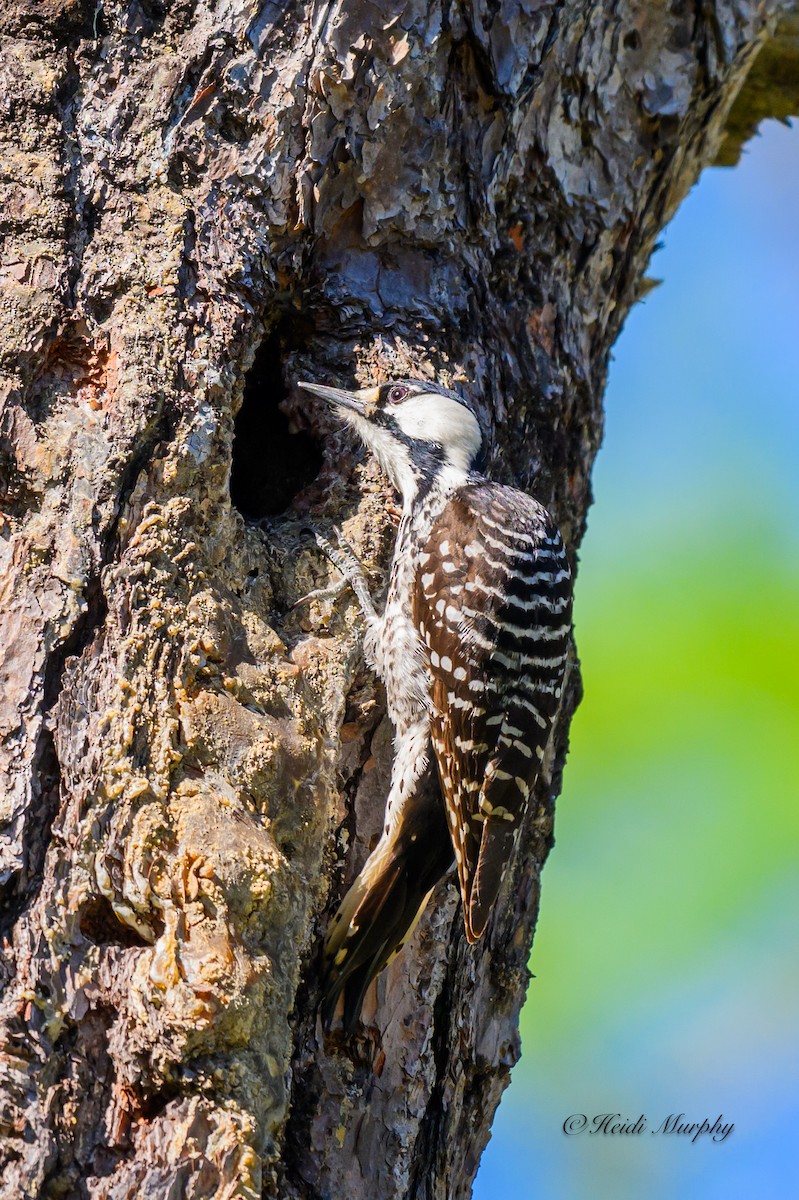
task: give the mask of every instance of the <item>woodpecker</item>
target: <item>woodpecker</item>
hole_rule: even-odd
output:
[[[553,519],[539,503],[521,491],[491,482],[477,470],[482,444],[480,425],[470,405],[456,393],[429,381],[401,380],[356,392],[304,382],[299,386],[325,399],[362,439],[403,499],[384,612],[375,610],[362,568],[348,547],[319,543],[355,591],[366,622],[364,653],[385,684],[388,714],[395,728],[394,757],[382,836],[337,911],[325,939],[322,1022],[329,1029],[340,994],[344,993],[344,1029],[354,1031],[368,984],[404,944],[423,911],[433,888],[456,860],[466,938],[473,943],[482,936],[517,842],[525,811],[537,779],[560,700],[571,635],[572,579],[563,541]]]

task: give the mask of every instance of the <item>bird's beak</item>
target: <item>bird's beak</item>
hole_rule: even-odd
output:
[[[379,388],[370,388],[357,391],[351,391],[302,381],[298,381],[298,386],[326,400],[333,405],[341,408],[348,409],[367,419],[372,415],[378,396]]]

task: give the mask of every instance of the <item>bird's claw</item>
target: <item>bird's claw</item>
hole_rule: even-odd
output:
[[[332,527],[338,543],[337,547],[315,528],[302,531],[311,534],[322,552],[343,577],[333,593],[335,597],[348,586],[352,589],[368,619],[376,619],[376,615],[369,591],[367,578],[362,565],[348,544],[337,526]],[[326,588],[310,593],[308,597],[304,597],[298,604],[329,592],[329,584]]]
[[[334,583],[329,584],[324,587],[313,590],[297,600],[292,605],[292,610],[314,601],[335,600],[345,590],[350,586],[349,582],[344,576],[341,579]]]

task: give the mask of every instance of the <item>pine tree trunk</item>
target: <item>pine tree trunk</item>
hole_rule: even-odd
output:
[[[0,878],[2,885],[0,1176],[7,1197],[381,1197],[466,1197],[518,1048],[518,1017],[571,714],[580,693],[575,659],[552,753],[516,866],[484,943],[466,945],[454,883],[445,880],[409,947],[371,991],[357,1038],[323,1037],[316,1019],[318,942],[337,898],[364,858],[380,824],[392,749],[380,689],[363,664],[357,607],[348,593],[297,606],[329,573],[306,529],[341,523],[381,591],[394,530],[386,482],[329,415],[294,388],[298,377],[345,384],[412,375],[467,382],[490,432],[489,474],[530,490],[555,513],[573,555],[584,529],[609,350],[634,299],[658,232],[720,144],[729,107],[778,10],[762,2],[440,4],[435,0],[282,5],[263,0],[7,0],[0,63],[2,186],[0,465],[3,630],[0,634]]]

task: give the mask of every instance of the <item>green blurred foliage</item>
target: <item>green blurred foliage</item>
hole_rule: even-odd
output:
[[[774,560],[754,556],[755,537],[725,542],[723,532],[696,531],[657,544],[649,561],[638,551],[629,573],[608,572],[591,560],[590,539],[577,593],[575,622],[587,696],[574,720],[564,792],[557,809],[555,869],[545,868],[541,919],[531,962],[533,973],[558,982],[556,988],[532,986],[524,1021],[525,1048],[545,1029],[548,1035],[578,1037],[584,1029],[584,991],[591,979],[613,985],[597,989],[597,1001],[612,1010],[629,1004],[637,980],[693,972],[717,930],[731,931],[758,905],[769,902],[774,880],[795,867],[799,825],[796,785],[799,774],[799,576],[774,571]]]

